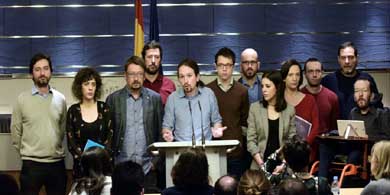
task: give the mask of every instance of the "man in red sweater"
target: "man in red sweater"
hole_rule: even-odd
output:
[[[215,56],[215,62],[217,73],[217,78],[206,86],[212,89],[217,99],[220,114],[222,118],[222,124],[227,127],[221,139],[228,140],[238,140],[241,144],[238,148],[228,155],[227,165],[229,174],[234,175],[239,178],[245,170],[243,158],[244,151],[246,147],[242,145],[244,139],[243,128],[247,128],[247,120],[249,109],[249,101],[247,88],[232,78],[235,61],[235,54],[231,49],[224,47],[219,50]]]

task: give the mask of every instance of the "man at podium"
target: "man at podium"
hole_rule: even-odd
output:
[[[169,96],[165,107],[165,111],[162,128],[162,135],[164,140],[168,142],[177,141],[206,140],[210,140],[214,137],[221,137],[226,127],[222,127],[222,119],[220,115],[216,98],[212,90],[204,86],[204,83],[200,80],[200,76],[198,64],[193,59],[185,59],[179,63],[177,71],[179,81],[182,87],[178,89]]]

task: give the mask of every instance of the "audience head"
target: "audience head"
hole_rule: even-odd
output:
[[[40,88],[43,87],[47,87],[51,78],[52,71],[53,71],[50,57],[44,54],[40,53],[34,55],[30,61],[29,69],[31,76],[32,74],[32,79],[35,85]]]
[[[282,148],[282,154],[289,167],[295,172],[305,172],[308,170],[303,170],[308,167],[310,159],[310,147],[307,141],[302,140],[298,135],[296,135],[290,139],[286,141]]]
[[[235,62],[235,56],[234,52],[230,49],[226,47],[222,47],[215,55],[215,62],[217,73],[218,78],[223,82],[227,82],[231,80],[234,68]]]
[[[375,144],[372,149],[371,160],[371,171],[375,178],[378,179],[384,178],[386,179],[390,179],[390,141],[380,141]]]
[[[177,71],[179,81],[186,95],[191,95],[189,96],[195,95],[196,92],[198,87],[203,86],[204,86],[204,83],[200,80],[200,76],[199,67],[196,61],[188,58],[183,60],[178,64]]]
[[[312,87],[317,87],[321,85],[321,82],[323,70],[321,62],[318,59],[314,58],[308,58],[310,59],[306,60],[304,67],[304,72],[308,85]]]
[[[361,110],[368,110],[370,101],[371,99],[372,92],[371,91],[371,84],[370,80],[366,77],[360,77],[355,81],[354,86],[354,99],[356,103],[358,108]]]
[[[221,177],[215,182],[214,189],[214,194],[217,195],[237,195],[237,192],[238,182],[233,176],[227,175],[225,175]]]
[[[112,182],[111,195],[139,195],[143,193],[144,185],[144,173],[142,167],[138,164],[134,162],[130,161],[127,161],[120,163],[115,166],[112,176]]]
[[[131,90],[135,90],[136,91],[141,89],[143,85],[145,74],[145,63],[143,59],[137,56],[133,56],[128,59],[127,60],[124,66],[125,72],[125,78],[128,86]]]
[[[265,72],[262,77],[262,81],[261,83],[262,87],[263,99],[262,103],[265,108],[270,104],[275,106],[275,111],[279,112],[283,111],[287,106],[287,102],[285,101],[284,94],[284,90],[285,86],[280,73],[279,71],[272,71],[268,72]]]
[[[178,187],[186,187],[190,186],[192,187],[209,185],[209,176],[208,163],[207,158],[203,150],[199,148],[190,148],[182,153],[173,167],[171,173],[171,175],[174,185]]]
[[[81,102],[83,102],[83,100],[87,100],[92,99],[95,101],[100,98],[101,92],[102,81],[100,75],[95,69],[87,67],[88,68],[83,68],[78,71],[76,75],[72,84],[72,92],[73,96],[79,100]]]
[[[289,179],[282,180],[280,184],[278,186],[279,195],[309,195],[309,192],[307,188],[303,182],[298,179],[291,178],[287,178]]]
[[[245,171],[241,178],[239,182],[238,189],[238,195],[266,195],[271,188],[271,184],[266,177],[263,171],[259,170],[254,170],[248,169],[250,170]]]
[[[351,42],[345,42],[340,45],[338,49],[338,62],[340,66],[341,72],[344,75],[350,77],[354,76],[356,73],[356,69],[358,61],[358,51],[354,44]]]
[[[111,168],[110,156],[106,150],[98,146],[94,146],[89,148],[83,152],[80,159],[82,174],[82,178],[78,180],[76,187],[76,192],[80,193],[84,190],[90,194],[100,193],[104,186],[105,176],[111,175],[112,167]]]
[[[0,173],[0,194],[9,195],[18,195],[19,193],[19,188],[17,183],[15,179],[11,175]]]
[[[300,87],[303,82],[302,68],[301,67],[298,61],[294,59],[290,59],[288,60],[283,62],[281,68],[281,73],[283,81],[285,82],[286,88],[288,88],[292,90],[299,90]]]
[[[153,41],[147,43],[143,48],[142,53],[142,57],[145,62],[146,69],[145,70],[148,74],[152,74],[153,75],[158,73],[160,68],[162,59],[163,53],[161,45],[157,42],[153,40]]]
[[[258,54],[257,54],[256,50],[255,50],[251,48],[246,48],[241,54],[241,72],[246,79],[251,79],[255,77],[257,73],[260,68],[260,62],[258,58]]]

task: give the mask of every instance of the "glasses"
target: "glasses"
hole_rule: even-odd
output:
[[[215,65],[219,68],[229,68],[233,67],[233,64],[217,64]]]
[[[244,65],[250,65],[254,66],[257,65],[258,61],[242,61],[241,63]]]
[[[140,73],[129,72],[131,73],[127,73],[127,76],[130,78],[142,78],[144,75],[144,73],[138,72]]]

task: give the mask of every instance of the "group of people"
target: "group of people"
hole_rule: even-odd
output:
[[[105,191],[103,183],[111,183],[111,178],[107,178],[108,174],[104,171],[93,181],[84,179],[97,174],[88,172],[95,167],[84,168],[83,157],[88,154],[87,143],[94,142],[104,148],[109,162],[103,162],[102,166],[112,165],[116,166],[131,161],[141,166],[144,174],[144,192],[159,192],[163,184],[162,158],[151,155],[146,149],[150,144],[160,141],[181,141],[222,139],[229,140],[239,140],[240,144],[234,152],[228,154],[227,163],[228,173],[239,178],[247,169],[264,170],[267,159],[274,154],[280,152],[287,141],[296,136],[308,143],[310,148],[309,163],[320,158],[320,167],[319,176],[327,178],[328,165],[337,147],[317,143],[316,135],[327,134],[336,128],[336,119],[353,119],[365,121],[365,129],[369,137],[377,141],[390,138],[390,111],[381,104],[381,96],[373,78],[367,73],[357,70],[358,53],[353,43],[347,42],[340,45],[338,52],[339,70],[326,76],[322,80],[323,67],[320,61],[314,58],[308,59],[302,68],[297,60],[291,59],[283,62],[280,71],[274,70],[265,72],[260,79],[258,75],[261,63],[257,52],[250,47],[242,51],[240,65],[242,76],[237,81],[232,78],[236,60],[235,52],[228,48],[221,48],[215,55],[216,79],[206,85],[201,81],[200,70],[196,61],[188,58],[181,61],[177,67],[177,77],[181,87],[176,89],[174,82],[161,73],[163,50],[158,42],[152,41],[145,45],[142,52],[142,57],[131,56],[124,65],[124,76],[126,84],[123,88],[108,95],[105,102],[99,101],[102,90],[102,79],[98,72],[92,68],[83,68],[78,71],[72,85],[72,93],[79,102],[67,108],[64,95],[49,85],[53,69],[50,57],[43,54],[34,55],[29,65],[33,83],[32,89],[18,95],[13,111],[11,124],[12,142],[22,158],[22,169],[20,177],[21,191],[26,194],[37,194],[43,185],[48,194],[66,194],[66,173],[65,169],[63,140],[66,135],[68,148],[74,159],[73,174],[75,183],[72,189],[81,192],[83,188],[97,185],[100,191]],[[349,153],[354,153],[356,148],[345,146]],[[308,84],[301,88],[304,74]],[[278,173],[287,169],[277,165]],[[97,160],[85,160],[93,162]]]

